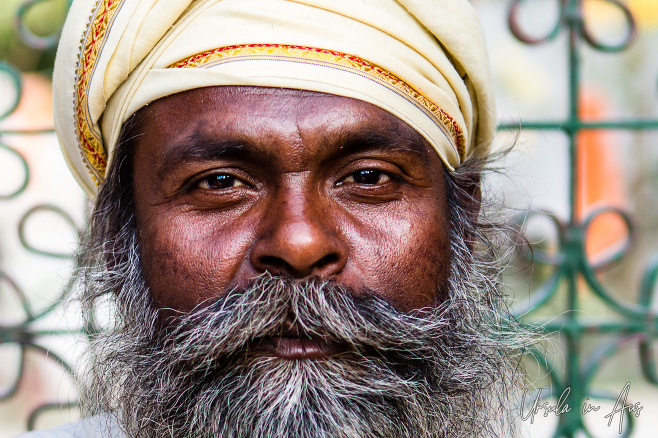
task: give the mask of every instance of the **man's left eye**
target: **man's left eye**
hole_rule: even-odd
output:
[[[245,185],[241,180],[232,175],[226,174],[213,174],[205,177],[199,181],[198,186],[203,189],[215,190],[233,188]]]
[[[373,185],[382,184],[387,182],[391,180],[391,177],[385,173],[375,169],[365,169],[354,172],[346,178],[345,178],[344,182],[360,184],[367,185]]]

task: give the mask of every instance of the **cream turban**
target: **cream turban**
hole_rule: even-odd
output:
[[[399,117],[425,137],[449,169],[455,169],[468,155],[486,153],[494,131],[494,108],[486,50],[479,22],[468,0],[74,0],[62,34],[54,72],[55,123],[60,142],[72,171],[87,193],[93,196],[103,179],[124,122],[141,107],[159,98],[193,88],[222,85],[243,85],[303,89],[350,97],[369,102]]]

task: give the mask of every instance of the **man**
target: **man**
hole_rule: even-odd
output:
[[[501,300],[490,232],[497,227],[481,219],[479,182],[494,130],[493,100],[483,39],[478,22],[467,0],[195,0],[74,0],[62,37],[54,77],[57,132],[73,173],[95,201],[88,241],[81,254],[77,280],[88,321],[103,302],[115,309],[112,325],[95,339],[83,407],[90,418],[56,431],[63,436],[194,437],[382,437],[509,436],[515,377],[513,357],[522,341]]]

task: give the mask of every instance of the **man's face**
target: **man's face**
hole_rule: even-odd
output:
[[[490,436],[507,421],[505,411],[513,378],[506,335],[505,313],[499,310],[495,265],[475,252],[465,237],[477,229],[460,197],[447,199],[447,195],[464,189],[454,181],[467,181],[468,166],[446,175],[439,158],[417,132],[387,112],[358,100],[322,94],[279,89],[220,87],[190,91],[159,100],[141,111],[127,129],[96,205],[93,222],[92,263],[84,276],[86,313],[91,316],[95,299],[108,294],[117,301],[117,329],[98,338],[87,397],[104,411],[117,412],[128,436],[139,438],[169,436],[297,437],[301,438]]]
[[[435,304],[443,299],[441,292],[448,276],[449,256],[449,223],[443,165],[435,152],[417,132],[396,117],[372,104],[344,97],[286,89],[215,87],[192,90],[159,100],[140,112],[143,135],[138,138],[134,158],[134,184],[139,249],[148,285],[158,307],[186,311],[213,300],[235,287],[244,287],[258,275],[267,272],[302,280],[311,277],[329,278],[359,294],[376,294],[402,312]]]

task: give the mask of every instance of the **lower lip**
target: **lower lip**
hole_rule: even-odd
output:
[[[287,359],[314,359],[325,358],[337,352],[335,347],[319,339],[313,338],[274,337],[267,344],[267,349],[276,356]]]

